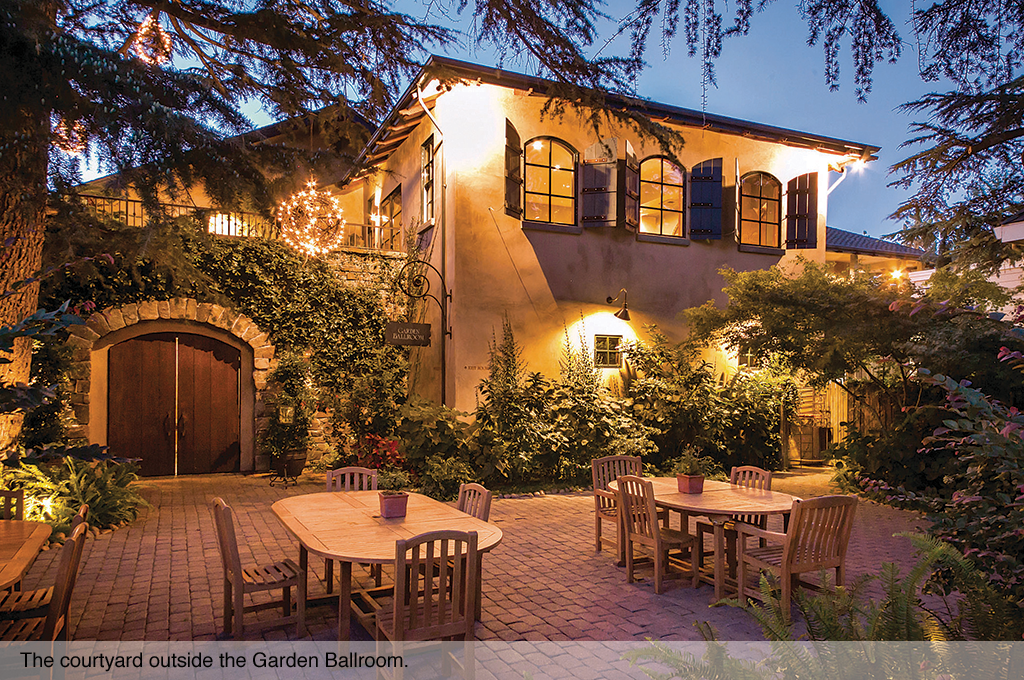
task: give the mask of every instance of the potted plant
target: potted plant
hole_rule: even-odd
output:
[[[411,481],[408,473],[393,467],[385,467],[378,472],[378,485],[380,508],[380,514],[382,518],[390,518],[405,517],[407,510],[408,494],[404,489]]]
[[[310,440],[309,429],[314,408],[315,394],[309,376],[309,364],[302,356],[292,354],[283,356],[268,378],[270,388],[268,401],[273,407],[269,424],[260,432],[259,443],[262,451],[270,457],[272,472],[271,486],[278,481],[293,481],[301,474],[306,462],[308,445]]]
[[[703,492],[704,475],[700,459],[692,448],[687,447],[682,450],[681,456],[677,459],[673,469],[677,479],[679,493],[698,494]]]

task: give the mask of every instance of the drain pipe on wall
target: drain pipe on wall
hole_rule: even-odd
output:
[[[439,228],[441,251],[441,263],[440,272],[443,292],[450,304],[452,294],[447,282],[447,249],[446,226],[446,204],[447,188],[446,155],[444,147],[444,134],[439,124],[423,100],[422,89],[417,86],[417,101],[437,132],[439,138],[439,142],[436,148],[441,150],[441,162],[440,166],[441,186]],[[449,318],[450,312],[450,305],[444,305],[448,308],[448,314],[442,314],[441,356],[441,403],[447,407],[447,371],[448,355],[446,338],[452,338],[451,324]]]

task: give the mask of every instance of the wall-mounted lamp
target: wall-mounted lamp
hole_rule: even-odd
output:
[[[277,408],[278,423],[289,425],[294,423],[295,410],[294,406],[288,405],[282,405]]]
[[[623,321],[630,321],[630,315],[628,311],[627,300],[627,292],[623,287],[619,292],[623,298],[620,310],[613,315]],[[609,296],[606,300],[607,304],[613,304],[618,300],[619,294],[614,297]]]

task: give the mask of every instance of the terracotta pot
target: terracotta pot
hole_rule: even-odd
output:
[[[677,474],[677,482],[679,493],[698,494],[702,493],[704,480],[704,475],[691,475]]]
[[[396,494],[387,494],[379,492],[380,510],[380,516],[383,518],[390,518],[403,517],[406,515],[408,499],[408,494],[404,492]]]

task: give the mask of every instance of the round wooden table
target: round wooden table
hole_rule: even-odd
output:
[[[395,562],[396,541],[436,530],[476,531],[478,535],[478,551],[487,552],[502,542],[502,532],[498,527],[460,511],[451,506],[420,494],[410,493],[406,516],[397,518],[380,518],[379,495],[377,491],[355,491],[351,492],[326,492],[289,497],[275,502],[271,509],[300,544],[300,568],[304,579],[308,571],[308,552],[340,562],[339,621],[338,640],[349,640],[350,634],[351,569],[353,564],[382,564]]]
[[[42,522],[19,520],[0,520],[0,590],[5,590],[20,582],[43,546],[48,542],[52,530],[50,526]]]
[[[713,480],[705,480],[702,494],[687,494],[679,492],[675,476],[646,479],[652,483],[657,506],[671,509],[690,514],[706,516],[714,527],[714,573],[715,601],[725,597],[726,569],[725,536],[724,524],[734,515],[761,515],[786,514],[791,511],[793,502],[800,498],[780,492],[748,488]],[[614,481],[609,484],[609,489],[617,491],[617,485]]]

